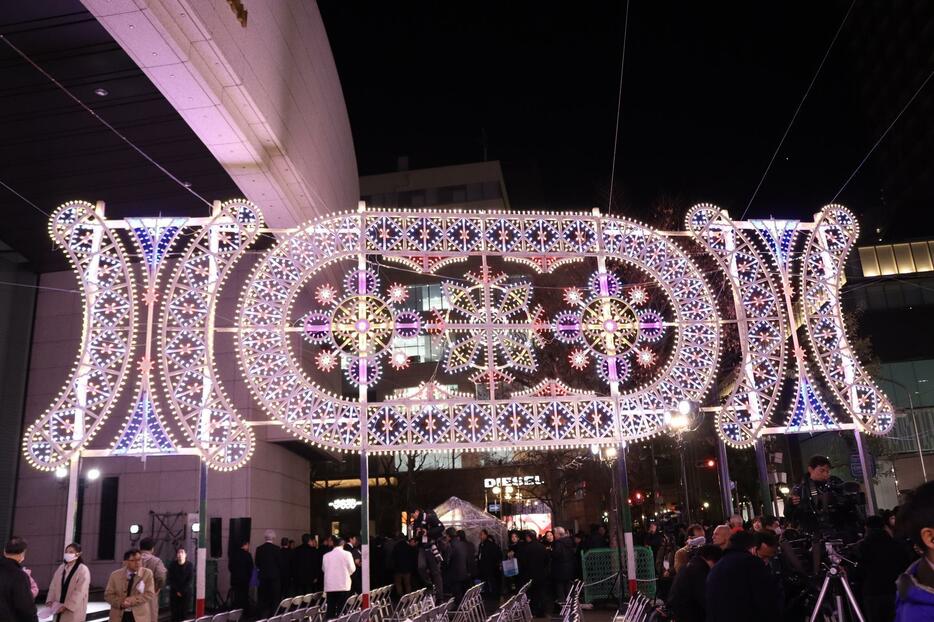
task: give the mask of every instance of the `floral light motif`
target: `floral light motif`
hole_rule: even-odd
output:
[[[394,339],[414,337],[421,331],[421,320],[417,312],[406,310],[397,310],[396,306],[407,298],[406,288],[398,284],[389,285],[383,298],[379,293],[380,285],[378,276],[371,269],[355,269],[347,272],[343,280],[343,298],[332,287],[323,285],[317,289],[316,299],[329,301],[326,309],[309,311],[303,318],[303,337],[310,343],[328,346],[317,355],[315,362],[319,370],[329,372],[335,368],[340,357],[346,359],[345,373],[350,381],[361,386],[374,386],[382,376],[382,361],[387,358],[394,369],[403,369],[409,366],[409,359],[403,352],[392,350]]]
[[[475,383],[497,379],[508,380],[512,378],[510,369],[530,373],[537,368],[535,348],[540,342],[537,317],[538,310],[530,310],[532,287],[528,281],[510,282],[505,273],[493,277],[468,273],[465,284],[444,281],[442,288],[450,309],[445,318],[445,334],[447,338],[445,357],[445,370],[449,373],[460,373],[472,368],[477,371],[471,378]]]
[[[625,300],[619,296],[622,291],[622,282],[616,274],[599,271],[592,274],[588,281],[589,296],[579,303],[580,311],[564,311],[557,314],[552,324],[552,329],[556,338],[564,343],[584,345],[584,349],[574,349],[569,355],[569,361],[574,369],[584,369],[585,352],[597,362],[597,374],[607,383],[624,382],[628,379],[631,369],[630,356],[635,353],[637,362],[642,366],[647,367],[655,363],[655,353],[645,345],[636,350],[637,344],[659,340],[665,330],[661,313],[651,309],[638,312]],[[640,289],[630,290],[630,301],[633,292]]]

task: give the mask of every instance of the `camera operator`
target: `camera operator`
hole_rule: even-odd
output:
[[[444,560],[441,550],[441,538],[444,533],[444,527],[434,510],[415,509],[412,514],[409,522],[410,536],[415,538],[419,545],[420,551],[420,559],[418,565],[419,572],[424,583],[431,584],[434,590],[436,602],[443,602],[442,564]]]
[[[796,523],[804,531],[815,538],[831,538],[840,539],[847,543],[851,543],[857,540],[860,520],[855,508],[857,496],[848,492],[842,480],[830,474],[831,466],[830,460],[823,456],[812,456],[808,462],[807,468],[808,476],[793,488],[790,499],[792,504],[786,507],[786,518]],[[814,567],[815,572],[820,568]]]

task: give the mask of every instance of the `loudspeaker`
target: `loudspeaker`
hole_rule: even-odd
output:
[[[101,481],[100,510],[98,531],[99,535],[97,553],[97,560],[115,560],[118,498],[119,477],[106,477]]]
[[[222,519],[219,517],[211,517],[209,520],[209,527],[210,549],[209,554],[211,558],[217,558],[222,557],[223,553],[222,548]]]
[[[251,517],[242,517],[240,518],[233,518],[229,519],[228,558],[233,550],[241,547],[243,543],[250,541],[251,523]]]

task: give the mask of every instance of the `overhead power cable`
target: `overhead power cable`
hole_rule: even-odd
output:
[[[210,207],[214,207],[212,203],[192,189],[190,184],[185,183],[150,156],[141,148],[123,134],[82,101],[60,82],[9,40],[7,36],[0,34],[0,38],[5,44],[58,88],[125,143],[181,187]]]
[[[621,105],[627,41],[630,2],[627,0],[625,10],[622,50],[620,68],[617,105],[615,126],[613,147],[611,163],[611,171],[609,183],[609,191],[607,203],[607,213],[612,213],[612,206],[618,144],[621,115]]]
[[[771,157],[765,170],[762,175],[741,216],[740,221],[744,219],[763,184],[793,125],[804,103],[812,89],[826,61],[857,0],[853,0],[840,23],[817,68],[807,88],[797,106],[780,140]]]
[[[850,182],[856,175],[875,150],[925,87],[934,75],[934,70],[932,70],[923,81],[911,97],[884,131],[879,137],[830,201],[830,203],[834,203]]]

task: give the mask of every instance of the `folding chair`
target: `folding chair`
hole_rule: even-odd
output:
[[[278,616],[279,615],[286,612],[291,608],[293,598],[286,598],[282,599],[277,608],[274,615]]]
[[[228,612],[216,613],[211,620],[211,622],[228,622]]]
[[[227,618],[228,622],[239,622],[239,621],[243,614],[243,609],[236,609],[229,612]]]

